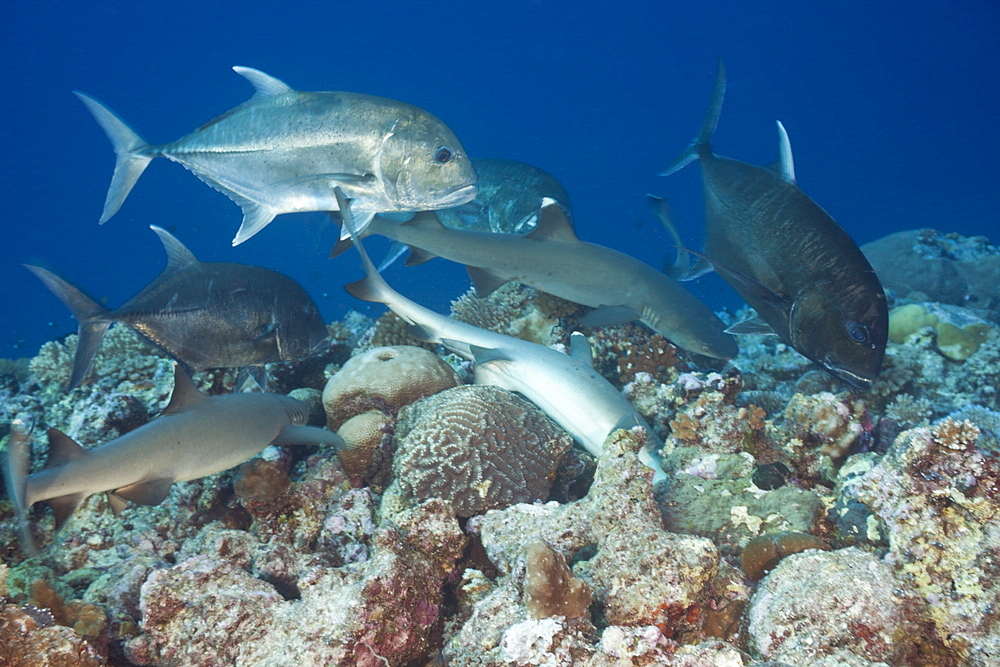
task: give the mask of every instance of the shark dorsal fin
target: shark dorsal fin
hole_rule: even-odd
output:
[[[263,72],[253,68],[241,66],[234,66],[233,70],[248,80],[255,89],[254,99],[280,95],[294,90],[282,81]]]
[[[166,230],[151,224],[150,229],[155,232],[161,241],[167,256],[167,267],[163,273],[171,273],[199,263],[197,259],[190,250],[175,237]]]
[[[59,466],[82,457],[86,455],[86,450],[73,439],[61,431],[55,428],[48,428],[47,432],[49,444],[49,455],[45,468],[49,468]]]
[[[173,362],[174,370],[174,386],[169,403],[160,415],[175,414],[189,409],[207,398],[198,389],[187,372],[177,362]]]
[[[168,478],[162,478],[143,481],[119,488],[113,492],[115,496],[142,505],[159,505],[169,493],[173,480]]]
[[[542,206],[535,229],[526,235],[526,238],[537,240],[568,241],[579,241],[561,206],[553,198],[545,197],[542,201]]]
[[[586,336],[580,332],[572,332],[570,339],[570,356],[578,361],[582,362],[589,367],[593,367],[593,356],[590,343]]]

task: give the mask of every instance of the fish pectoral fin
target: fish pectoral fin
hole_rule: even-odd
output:
[[[158,505],[165,499],[169,492],[174,480],[169,478],[162,478],[138,482],[134,484],[113,490],[113,494],[122,499],[143,505]]]
[[[268,445],[275,446],[323,446],[341,449],[345,446],[343,438],[338,434],[323,428],[303,425],[287,425],[281,431]]]
[[[244,215],[243,221],[237,233],[232,242],[233,246],[239,245],[259,232],[271,222],[275,218],[276,213],[270,209],[244,198],[235,201],[240,205],[243,211]]]
[[[477,298],[485,298],[501,286],[510,281],[509,280],[487,269],[478,267],[466,266],[466,269],[475,289]]]
[[[72,514],[75,510],[89,495],[85,493],[75,494],[51,498],[48,501],[54,512],[56,529],[58,530]]]
[[[736,282],[756,298],[774,307],[787,311],[792,306],[792,300],[786,296],[772,289],[752,276],[742,271],[735,269],[700,252],[689,250],[689,252],[700,259],[711,264],[720,275],[729,283]]]
[[[365,235],[360,233],[372,222],[376,212],[356,211],[352,211],[352,223],[355,234],[362,238]],[[340,233],[340,239],[350,239],[350,231],[346,225],[342,225]]]
[[[626,306],[601,306],[588,313],[580,319],[580,324],[587,327],[600,326],[612,326],[622,324],[640,319],[640,313]]]
[[[768,323],[762,319],[759,315],[755,316],[734,324],[726,329],[725,332],[734,335],[777,335]]]
[[[243,66],[234,66],[233,70],[240,75],[249,81],[255,90],[254,99],[279,95],[294,91],[289,86],[280,80],[257,69]]]
[[[410,245],[408,254],[404,264],[407,266],[413,266],[421,264],[437,257],[437,255],[425,250],[411,246]],[[384,260],[382,264],[386,264]],[[380,266],[380,273],[382,269]]]

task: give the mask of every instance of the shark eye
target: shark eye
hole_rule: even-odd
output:
[[[868,342],[869,338],[869,333],[867,327],[859,322],[851,321],[847,323],[847,333],[854,342],[861,344]]]
[[[435,161],[441,164],[448,163],[453,158],[454,154],[452,150],[444,145],[435,150],[433,157]]]

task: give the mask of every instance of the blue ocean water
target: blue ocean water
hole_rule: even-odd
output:
[[[400,99],[426,109],[448,123],[473,157],[504,157],[528,162],[554,173],[569,190],[579,236],[660,264],[671,251],[667,236],[645,207],[646,192],[669,197],[686,244],[699,247],[703,224],[701,179],[696,165],[668,178],[657,176],[697,133],[708,105],[719,54],[726,60],[729,88],[714,147],[720,154],[762,165],[776,160],[776,118],[790,131],[799,184],[861,244],[895,231],[924,227],[998,239],[996,169],[1000,6],[993,2],[794,2],[602,3],[581,1],[285,3],[12,2],[0,9],[0,76],[7,99],[0,128],[4,241],[0,264],[0,357],[33,356],[41,343],[77,329],[69,313],[21,264],[39,262],[114,307],[150,282],[164,266],[163,252],[149,225],[170,229],[203,261],[235,261],[268,266],[293,276],[314,295],[327,321],[370,306],[346,295],[341,286],[362,276],[356,254],[326,259],[336,234],[321,214],[284,215],[237,249],[229,246],[242,217],[238,207],[174,163],[154,160],[114,219],[97,225],[114,162],[111,144],[71,91],[81,89],[103,100],[150,142],[170,142],[250,97],[250,86],[230,69],[234,64],[259,68],[302,90],[346,90]],[[438,259],[416,268],[392,267],[388,281],[411,297],[441,311],[469,287],[462,268]],[[709,276],[691,288],[715,308],[736,307],[740,302],[722,281]],[[374,256],[385,246],[372,239]]]

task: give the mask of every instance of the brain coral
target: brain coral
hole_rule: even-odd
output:
[[[322,395],[330,430],[335,431],[350,417],[373,410],[392,416],[403,406],[420,398],[457,385],[459,381],[453,370],[444,362],[428,350],[411,346],[377,347],[351,358],[328,382]]]
[[[542,500],[547,497],[559,462],[571,445],[571,439],[533,405],[510,392],[496,387],[475,385],[456,387],[424,399],[401,410],[396,425],[397,450],[393,466],[396,478],[388,493],[398,497],[402,505],[408,506],[429,498],[441,498],[453,506],[458,516],[466,517],[517,503]]]

